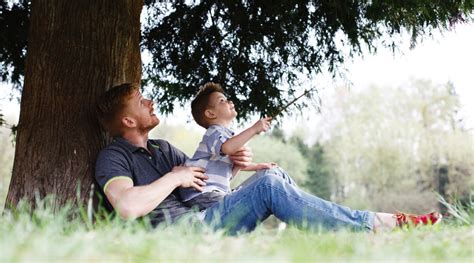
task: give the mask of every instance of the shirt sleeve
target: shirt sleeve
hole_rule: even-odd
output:
[[[107,185],[111,182],[118,179],[127,179],[133,181],[131,166],[128,161],[126,155],[118,149],[108,149],[106,148],[100,152],[96,163],[95,170],[95,177],[98,183],[105,193]]]
[[[209,152],[214,156],[218,156],[219,155],[223,156],[226,154],[223,154],[221,150],[223,143],[225,143],[230,137],[223,131],[219,129],[217,129],[209,135],[210,136],[206,138],[206,146]]]

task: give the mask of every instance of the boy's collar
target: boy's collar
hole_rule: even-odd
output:
[[[234,131],[232,130],[231,129],[219,124],[213,124],[209,126],[208,129],[215,128],[213,129],[218,128],[224,129],[231,133],[233,135],[234,135]]]

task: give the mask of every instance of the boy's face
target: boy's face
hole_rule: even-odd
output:
[[[209,106],[208,111],[210,111],[215,115],[216,119],[216,120],[220,120],[228,122],[233,120],[237,115],[233,102],[227,99],[223,93],[218,92],[214,92],[210,95],[209,100]]]

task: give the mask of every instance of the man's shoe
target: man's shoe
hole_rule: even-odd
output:
[[[397,226],[401,227],[406,226],[430,225],[435,225],[442,221],[442,217],[441,213],[436,212],[432,212],[427,214],[421,215],[416,215],[401,213],[395,214],[395,215],[397,222]]]

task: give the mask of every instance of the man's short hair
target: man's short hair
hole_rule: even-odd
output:
[[[191,103],[191,109],[193,117],[197,124],[207,129],[209,127],[209,123],[205,115],[205,110],[209,109],[209,100],[210,96],[213,92],[217,92],[224,93],[224,89],[222,88],[220,84],[209,82],[201,86],[200,87],[198,92],[196,96]]]
[[[135,91],[139,89],[139,84],[133,83],[125,83],[111,88],[99,97],[96,109],[97,116],[99,121],[105,130],[109,132],[112,136],[116,136],[121,135],[121,126],[120,115],[125,107],[126,106],[126,102],[132,95]]]

